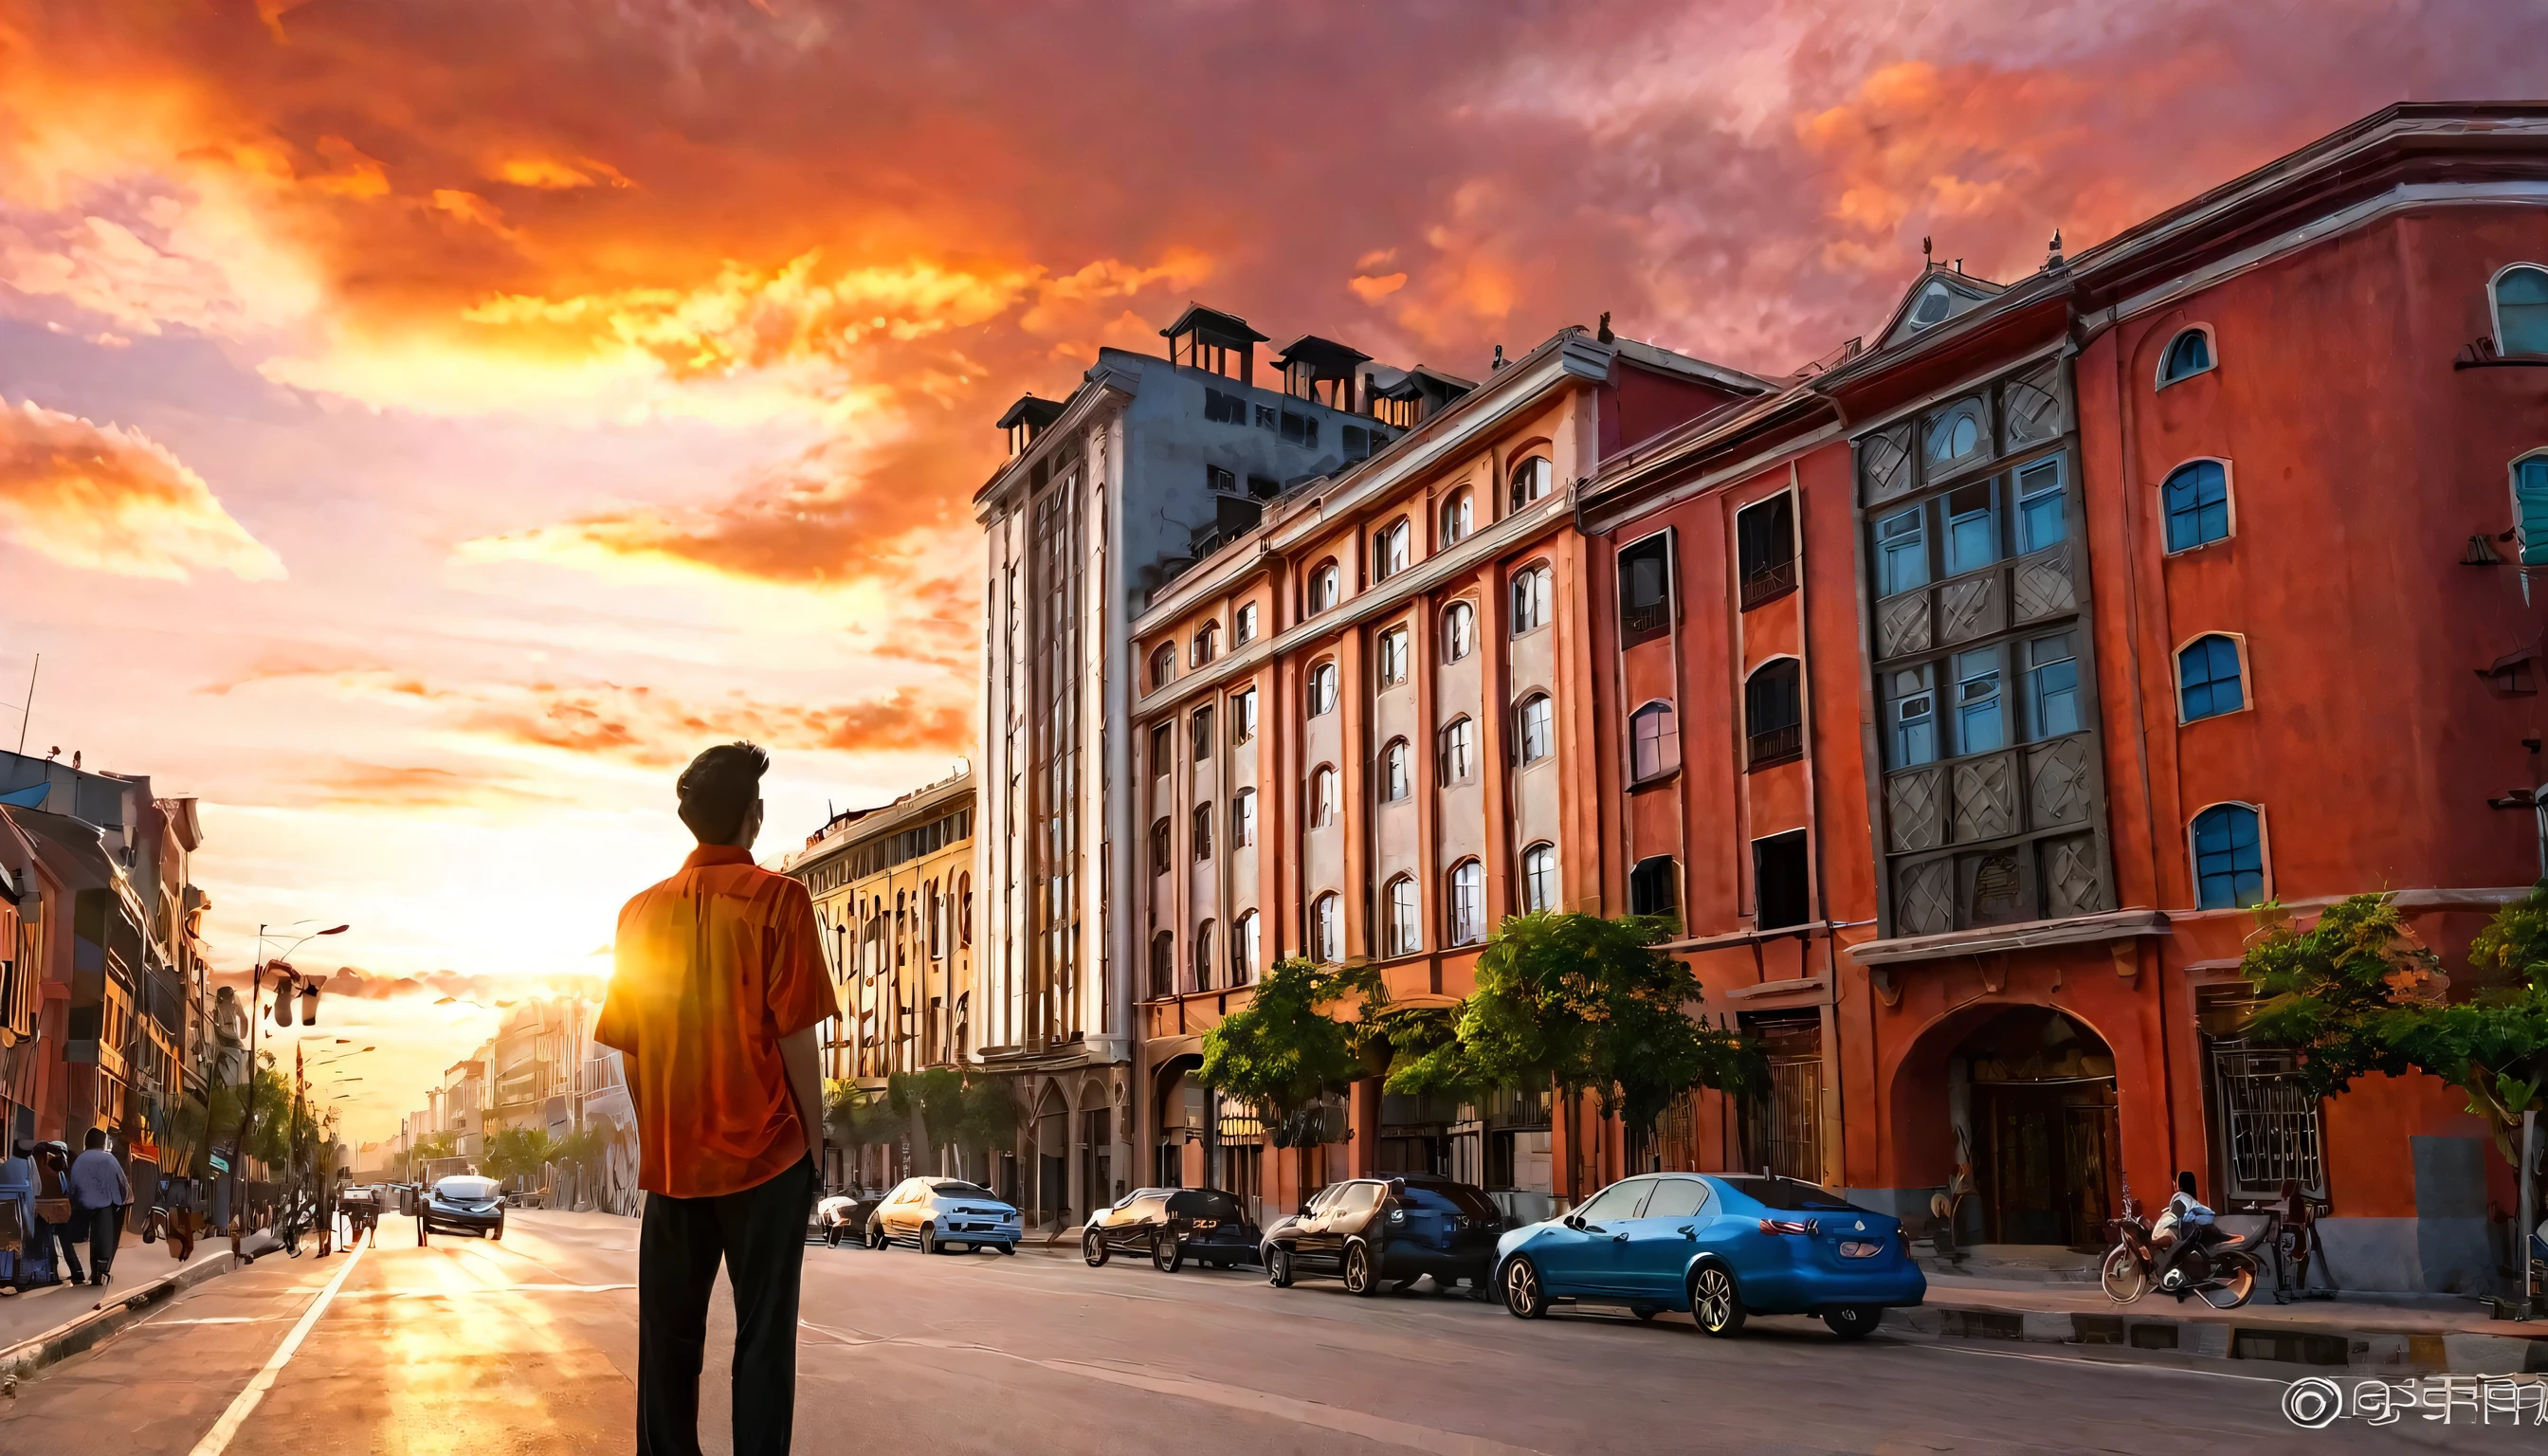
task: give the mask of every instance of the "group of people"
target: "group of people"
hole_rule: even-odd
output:
[[[18,1178],[32,1195],[32,1228],[20,1228],[16,1276],[0,1288],[0,1297],[66,1279],[73,1284],[109,1285],[133,1197],[122,1163],[108,1148],[105,1130],[91,1129],[84,1138],[84,1149],[74,1156],[62,1141],[17,1143],[12,1161],[25,1170]],[[84,1270],[78,1251],[85,1244],[89,1264]]]

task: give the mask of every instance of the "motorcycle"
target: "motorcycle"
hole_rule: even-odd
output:
[[[2154,1224],[2146,1223],[2138,1201],[2127,1194],[2122,1216],[2113,1222],[2117,1241],[2100,1265],[2100,1284],[2108,1299],[2119,1306],[2136,1303],[2157,1282],[2155,1268],[2179,1237],[2178,1220],[2172,1208]],[[2180,1302],[2189,1296],[2200,1296],[2213,1310],[2230,1311],[2243,1306],[2252,1295],[2259,1271],[2244,1235],[2227,1232],[2217,1242],[2188,1249],[2173,1271],[2175,1281],[2161,1288]]]

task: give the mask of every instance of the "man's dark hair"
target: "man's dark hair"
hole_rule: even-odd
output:
[[[2196,1176],[2189,1170],[2180,1170],[2177,1181],[2179,1191],[2190,1198],[2196,1196]]]
[[[85,1135],[84,1147],[88,1149],[99,1149],[105,1146],[108,1135],[104,1129],[92,1127]]]
[[[679,815],[702,845],[732,844],[759,797],[759,782],[770,766],[766,753],[747,741],[711,747],[696,756],[678,778]]]

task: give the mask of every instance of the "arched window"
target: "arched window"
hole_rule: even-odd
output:
[[[1455,544],[1470,534],[1474,524],[1474,498],[1470,491],[1463,489],[1454,493],[1441,506],[1440,541],[1444,547]]]
[[[1554,846],[1543,842],[1527,848],[1522,858],[1523,909],[1527,914],[1554,910],[1558,904],[1557,856]]]
[[[1214,957],[1214,921],[1206,920],[1198,928],[1195,936],[1193,953],[1194,990],[1207,991],[1213,988],[1216,968]]]
[[[1176,659],[1176,646],[1172,643],[1162,643],[1152,654],[1150,660],[1150,682],[1153,689],[1170,682],[1174,674]]]
[[[1216,624],[1206,623],[1195,635],[1192,646],[1192,662],[1197,666],[1208,664],[1217,657],[1219,629]]]
[[[1477,945],[1485,939],[1485,912],[1483,890],[1483,866],[1473,858],[1456,865],[1449,875],[1448,940],[1451,946]]]
[[[2548,268],[2526,263],[2509,266],[2497,275],[2491,289],[2496,327],[2498,353],[2505,355],[2548,355]]]
[[[1384,688],[1405,684],[1410,676],[1409,631],[1405,625],[1382,631],[1375,639],[1378,682]]]
[[[2162,488],[2168,553],[2180,552],[2230,537],[2231,529],[2227,472],[2219,460],[2197,460],[2180,467],[2169,475]]]
[[[1320,564],[1312,571],[1307,583],[1307,611],[1314,614],[1335,607],[1341,599],[1339,570],[1335,562],[1329,561]]]
[[[1256,820],[1255,789],[1243,789],[1233,795],[1230,802],[1228,847],[1233,851],[1250,847],[1256,843]]]
[[[1546,759],[1554,752],[1553,705],[1545,693],[1528,696],[1519,706],[1516,713],[1518,762],[1527,765]]]
[[[1515,466],[1510,477],[1510,500],[1513,508],[1517,509],[1549,496],[1554,491],[1554,470],[1547,457],[1533,456]]]
[[[1196,805],[1191,814],[1191,836],[1194,859],[1200,863],[1212,859],[1212,840],[1215,814],[1212,804],[1208,802]]]
[[[1668,774],[1680,765],[1676,714],[1672,703],[1658,701],[1645,704],[1632,715],[1631,728],[1632,776],[1640,781]]]
[[[1539,566],[1518,572],[1512,579],[1512,635],[1519,636],[1544,624],[1549,618],[1552,594],[1550,568]]]
[[[1439,767],[1442,781],[1445,785],[1466,783],[1472,779],[1475,767],[1475,725],[1469,717],[1461,715],[1441,730]]]
[[[2199,637],[2180,650],[2178,659],[2181,722],[2189,723],[2205,718],[2233,712],[2245,706],[2239,647],[2233,638],[2220,633]]]
[[[1312,950],[1314,958],[1322,962],[1335,963],[1344,960],[1341,901],[1334,892],[1319,895],[1312,906]]]
[[[1258,610],[1255,603],[1247,602],[1237,607],[1233,617],[1233,645],[1245,645],[1257,636]]]
[[[1802,755],[1800,683],[1799,664],[1792,658],[1779,658],[1762,666],[1746,682],[1745,698],[1748,765],[1757,768],[1797,758]]]
[[[1243,913],[1234,921],[1231,945],[1232,970],[1231,984],[1235,986],[1252,984],[1260,964],[1260,920],[1257,911],[1250,910]]]
[[[1338,772],[1330,766],[1320,766],[1312,775],[1310,821],[1312,828],[1330,827],[1336,820],[1338,796]]]
[[[1403,738],[1391,742],[1382,752],[1382,798],[1389,803],[1406,800],[1411,792],[1411,757],[1409,744]]]
[[[1387,954],[1396,957],[1415,954],[1421,947],[1420,926],[1417,888],[1412,876],[1402,874],[1390,880],[1385,888],[1385,902],[1388,908]]]
[[[2215,365],[2211,336],[2203,327],[2188,327],[2177,333],[2170,341],[2161,359],[2157,382],[2161,388],[2191,376],[2211,370]]]
[[[1477,633],[1475,609],[1469,601],[1461,600],[1451,603],[1445,610],[1443,624],[1443,649],[1446,662],[1459,662],[1475,651]]]
[[[2199,909],[2249,908],[2266,898],[2266,881],[2259,815],[2253,807],[2236,802],[2209,807],[2194,817],[2191,829]]]
[[[1307,711],[1310,716],[1318,716],[1332,711],[1336,705],[1337,689],[1337,667],[1332,661],[1317,664],[1310,672],[1307,683]]]
[[[1410,524],[1403,516],[1374,533],[1373,580],[1379,582],[1406,570],[1410,562]]]
[[[1976,454],[1983,444],[1979,402],[1967,400],[1932,417],[1927,426],[1927,451],[1933,468],[1952,466]]]
[[[972,939],[972,917],[973,905],[969,871],[958,876],[958,939],[961,946],[970,946]]]
[[[1171,827],[1168,819],[1162,816],[1152,824],[1150,832],[1150,857],[1153,874],[1164,873],[1170,868],[1171,843]],[[897,920],[900,913],[898,905]]]
[[[1150,994],[1153,999],[1164,999],[1175,995],[1174,950],[1171,932],[1163,930],[1154,935],[1151,946]]]

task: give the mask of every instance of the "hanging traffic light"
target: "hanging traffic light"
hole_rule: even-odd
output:
[[[316,1027],[319,993],[319,986],[315,980],[304,984],[301,994],[302,1000],[302,1025],[310,1027]]]
[[[278,992],[273,1014],[275,1023],[278,1027],[288,1028],[294,1025],[294,1001],[292,987],[287,982]]]

